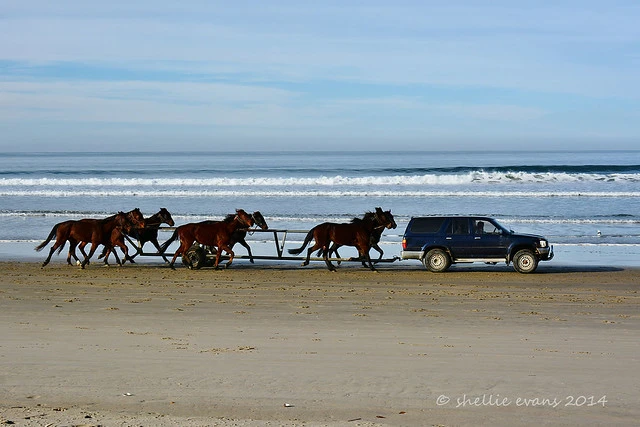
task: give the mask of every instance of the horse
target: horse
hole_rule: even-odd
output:
[[[80,242],[90,242],[92,245],[90,252],[80,264],[83,269],[95,251],[100,244],[113,248],[113,244],[111,240],[114,230],[123,228],[129,226],[142,226],[142,215],[138,209],[136,209],[128,213],[120,212],[117,214],[104,219],[86,219],[75,221],[66,221],[55,225],[51,231],[47,239],[35,248],[36,251],[40,251],[56,236],[56,241],[52,247],[47,258],[42,265],[43,268],[49,263],[53,254],[57,249],[59,254],[66,242],[70,241],[70,251],[67,261],[70,265],[70,257],[73,255],[77,261],[79,261],[74,252],[76,245]]]
[[[35,250],[39,252],[56,236],[56,241],[60,240],[62,243],[58,246],[54,245],[55,247],[51,249],[49,256],[42,266],[43,267],[48,264],[55,248],[58,248],[58,253],[61,252],[67,240],[69,240],[71,248],[68,253],[67,260],[67,265],[72,265],[70,258],[73,256],[77,263],[81,263],[75,252],[75,248],[78,242],[69,238],[72,225],[77,221],[75,220],[68,220],[54,225],[46,240],[39,245],[35,247]]]
[[[135,208],[134,210],[130,211],[125,214],[130,221],[126,223],[121,227],[117,227],[112,230],[108,240],[109,244],[103,243],[104,248],[99,259],[102,257],[102,254],[107,254],[104,258],[104,265],[109,267],[108,259],[108,255],[113,251],[117,263],[120,267],[127,260],[134,264],[133,258],[129,256],[124,236],[133,232],[139,225],[144,224],[144,218],[139,208]],[[86,259],[87,255],[84,249],[91,242],[83,240],[79,243],[78,248]],[[120,247],[124,255],[124,261],[121,262],[115,251],[116,246]],[[92,219],[84,219],[79,222],[99,221]],[[74,247],[70,247],[70,251],[72,251]]]
[[[251,263],[254,263],[254,261],[250,246],[248,244],[245,239],[248,232],[248,230],[244,229],[236,229],[232,235],[232,239],[229,245],[232,249],[236,243],[240,243],[243,247],[247,249],[249,257]],[[263,216],[260,211],[254,211],[251,215],[255,222],[255,224],[263,230],[267,230],[268,226]],[[231,222],[234,218],[235,215],[230,214],[225,217],[223,221],[227,222]],[[207,248],[213,253],[215,253],[215,248]],[[206,221],[212,223],[216,221]]]
[[[160,253],[160,245],[157,239],[159,228],[161,224],[165,223],[171,227],[175,225],[170,213],[166,208],[161,208],[159,212],[147,218],[143,219],[143,228],[133,228],[125,233],[125,234],[138,240],[138,247],[141,251],[144,245],[144,244],[150,241]],[[111,251],[105,246],[99,258],[100,259],[104,257],[106,264],[109,255]],[[133,259],[139,254],[137,253],[127,258],[131,261],[130,262],[135,263]],[[169,264],[169,261],[164,254],[161,254],[165,262]]]
[[[241,209],[237,209],[236,214],[231,221],[205,221],[198,223],[189,223],[178,227],[167,241],[161,245],[160,252],[164,253],[172,242],[179,238],[180,245],[169,264],[170,268],[175,270],[174,263],[178,256],[184,254],[196,241],[202,245],[216,247],[217,250],[214,268],[218,269],[221,254],[223,250],[229,254],[229,261],[226,263],[225,268],[230,266],[234,257],[234,253],[230,246],[233,238],[233,234],[238,228],[249,227],[253,226],[255,222],[251,215]]]
[[[374,262],[378,262],[382,257],[384,253],[382,249],[379,245],[380,240],[385,228],[383,227],[377,227],[372,230],[371,236],[371,248],[375,249],[379,254],[379,258]],[[341,258],[337,250],[341,246],[334,242],[330,248],[329,251],[328,257],[330,257],[333,252],[337,258]],[[392,229],[396,229],[397,225],[393,216],[390,210],[384,212],[391,220],[392,224],[390,228]],[[375,214],[371,212],[365,213],[365,218]],[[342,262],[338,259],[337,263],[339,264]],[[364,266],[364,260],[363,263]]]
[[[369,251],[371,247],[371,235],[374,229],[379,228],[391,228],[393,221],[392,217],[378,207],[373,215],[366,215],[361,219],[356,217],[349,223],[338,224],[329,222],[320,224],[310,230],[307,234],[301,247],[287,250],[291,254],[300,254],[313,238],[315,244],[308,249],[306,259],[302,265],[304,266],[309,264],[311,254],[316,250],[321,249],[323,254],[323,258],[327,266],[330,271],[336,271],[328,256],[331,241],[341,246],[344,245],[356,247],[364,265],[374,271],[376,271],[369,256]]]

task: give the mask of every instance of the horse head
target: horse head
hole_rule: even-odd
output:
[[[133,224],[129,217],[129,214],[122,211],[119,211],[119,212],[111,217],[110,217],[106,220],[112,220],[115,224],[116,227],[123,229],[128,230]]]
[[[388,211],[384,211],[384,212],[388,219],[390,219],[391,223],[391,227],[387,227],[389,228],[396,229],[397,227],[394,217],[391,213],[391,210],[386,210]]]
[[[125,214],[123,213],[133,226],[139,228],[144,228],[145,226],[144,217],[139,208],[135,208]],[[122,213],[121,211],[119,214]]]
[[[236,219],[241,223],[246,226],[249,227],[254,226],[255,222],[252,216],[245,211],[241,209],[236,209],[236,214],[235,219]]]
[[[376,206],[376,213],[375,211],[376,219],[380,226],[386,227],[388,229],[395,228],[398,226],[395,222],[394,218],[390,210],[386,211],[382,211],[382,208]]]
[[[259,211],[256,211],[251,215],[255,222],[255,224],[263,230],[267,230],[268,228],[266,221],[263,216]]]
[[[165,223],[171,227],[173,227],[175,224],[170,213],[169,212],[166,208],[161,208],[159,212],[158,213],[159,219],[164,223]]]

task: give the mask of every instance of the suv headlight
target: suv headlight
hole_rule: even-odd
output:
[[[547,247],[548,243],[546,240],[541,240],[539,241],[539,245],[542,249],[543,248]]]

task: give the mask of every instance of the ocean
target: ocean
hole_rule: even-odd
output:
[[[495,217],[510,230],[545,235],[554,246],[556,258],[549,263],[613,265],[640,265],[640,151],[524,152],[469,151],[465,152],[273,152],[71,153],[0,153],[0,260],[45,259],[46,251],[37,254],[32,247],[45,239],[54,224],[70,219],[99,218],[138,207],[148,217],[163,207],[170,211],[177,225],[209,219],[220,219],[239,208],[252,212],[259,209],[272,229],[307,230],[324,221],[345,222],[377,207],[393,211],[398,229],[385,231],[382,242],[386,257],[399,256],[403,229],[411,216],[441,214],[475,214]],[[249,237],[262,253],[276,255],[269,234],[257,233]],[[287,236],[287,244],[300,243],[304,234]],[[53,257],[53,262],[64,262],[66,255]],[[161,233],[160,240],[168,238],[169,233]],[[245,254],[244,249],[238,246],[237,254]]]

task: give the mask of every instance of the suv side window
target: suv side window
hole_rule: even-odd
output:
[[[437,233],[441,228],[445,218],[416,218],[413,222],[411,228],[411,232],[416,233]]]
[[[466,218],[453,218],[449,227],[448,234],[459,235],[469,235],[469,220]]]

